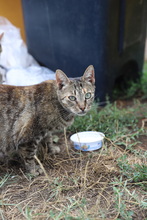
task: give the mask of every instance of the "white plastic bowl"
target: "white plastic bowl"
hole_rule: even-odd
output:
[[[70,138],[70,140],[71,140],[73,144],[75,149],[83,151],[91,151],[96,150],[101,148],[103,144],[103,140],[105,136],[103,133],[94,131],[84,131],[86,132],[81,132],[73,134]]]

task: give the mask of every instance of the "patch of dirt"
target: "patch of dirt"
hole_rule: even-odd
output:
[[[106,152],[104,148],[93,152],[81,152],[74,150],[70,142],[69,141],[67,147],[62,134],[59,141],[62,149],[61,154],[47,157],[43,164],[46,171],[45,174],[34,178],[24,173],[25,172],[17,167],[9,167],[9,176],[5,183],[1,186],[0,190],[1,212],[4,219],[15,219],[19,220],[28,219],[29,214],[32,219],[39,220],[52,219],[56,219],[55,216],[59,216],[62,213],[61,217],[57,219],[65,219],[65,217],[69,217],[69,219],[75,219],[83,213],[83,219],[89,218],[90,219],[102,219],[100,218],[102,212],[106,219],[115,219],[121,217],[121,213],[118,213],[117,206],[118,202],[113,189],[114,185],[112,184],[120,175],[120,171],[117,165],[116,161],[123,153],[120,149],[112,147],[110,143],[106,143],[108,148]],[[126,212],[128,208],[134,211],[133,218],[137,220],[145,219],[145,210],[138,206],[132,197],[127,202]],[[4,178],[8,170],[8,169],[4,168],[0,170],[0,176]],[[133,194],[133,190],[140,191],[132,183],[128,188]],[[124,192],[124,200],[126,200],[127,192]],[[66,207],[70,207],[68,212]],[[69,133],[67,137],[69,139]]]
[[[147,150],[147,136],[146,135],[142,135],[138,137],[140,138],[136,139],[141,143],[139,144],[138,144],[137,148],[145,151]]]

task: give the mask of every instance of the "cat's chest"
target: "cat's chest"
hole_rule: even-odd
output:
[[[68,115],[66,119],[61,117],[59,117],[53,118],[55,119],[51,121],[49,125],[48,130],[51,131],[63,130],[63,129],[68,127],[73,123],[74,119],[73,117],[69,119],[68,120]]]
[[[63,129],[68,127],[72,124],[74,119],[72,119],[69,121],[65,121],[65,120],[61,118],[59,119],[60,118],[56,119],[58,118],[54,119],[53,121],[50,121],[50,123],[46,123],[46,126],[42,126],[44,127],[40,130],[39,134],[37,131],[35,137],[35,139],[36,143],[38,144],[44,139],[47,137],[49,137],[51,133],[61,130],[63,130]],[[38,129],[36,130],[38,131]]]
[[[47,114],[42,115],[41,113],[41,118],[43,117],[44,121],[43,119],[44,123],[43,121],[45,128],[46,126],[49,131],[51,131],[62,130],[67,127],[68,127],[72,124],[74,119],[74,115],[73,114],[69,112],[65,109],[57,102],[57,103],[53,104],[55,105],[50,106],[50,112],[49,110],[48,114]]]

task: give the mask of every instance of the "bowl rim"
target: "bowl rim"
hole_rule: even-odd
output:
[[[81,144],[88,144],[89,142],[89,144],[103,141],[104,137],[105,139],[105,134],[101,132],[95,131],[81,131],[83,132],[78,132],[73,134],[73,135],[70,136],[70,140],[74,143]],[[76,134],[85,133],[87,132],[88,133],[92,132],[90,133],[97,133],[101,134],[102,138],[100,140],[88,142],[81,142],[77,141],[79,142],[72,140],[72,137],[76,135]]]

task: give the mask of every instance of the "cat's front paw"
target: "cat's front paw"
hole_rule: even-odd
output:
[[[34,176],[38,176],[44,173],[43,172],[43,171],[40,166],[35,164],[36,165],[30,166],[26,166],[25,169],[26,167],[26,172],[32,174]]]
[[[41,169],[39,165],[34,168],[36,169],[30,169],[29,172],[31,174],[34,176],[38,176],[42,174],[43,174],[43,170]]]
[[[51,154],[59,154],[61,150],[60,149],[58,146],[51,146],[53,147],[49,147],[51,148],[49,149]]]

